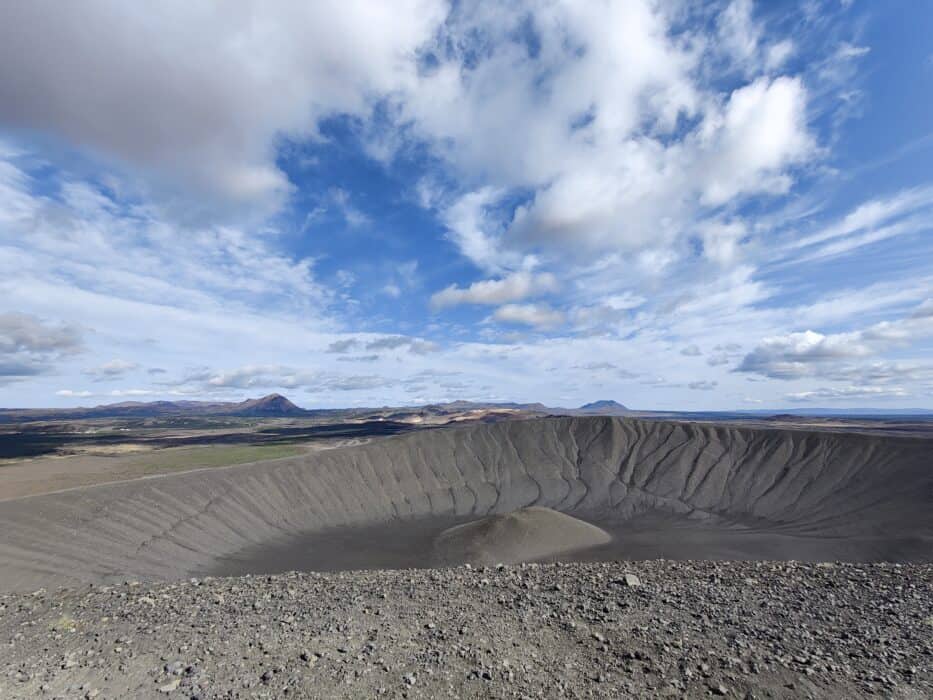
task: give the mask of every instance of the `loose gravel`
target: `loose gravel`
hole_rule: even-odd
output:
[[[151,698],[568,697],[733,697],[738,698],[933,697],[933,565],[661,561],[559,564],[319,574],[307,573],[104,586],[0,595],[0,698]]]

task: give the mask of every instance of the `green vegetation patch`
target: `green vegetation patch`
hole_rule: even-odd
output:
[[[302,454],[304,450],[299,444],[276,444],[272,445],[219,445],[191,448],[169,448],[149,453],[135,461],[148,473],[154,473],[229,466],[257,461],[276,459]]]

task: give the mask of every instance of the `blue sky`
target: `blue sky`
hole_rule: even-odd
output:
[[[589,2],[448,3],[441,0],[401,0],[397,3],[159,3],[7,3],[0,18],[0,406],[70,406],[139,399],[237,399],[278,391],[307,407],[407,404],[452,400],[534,401],[570,406],[609,397],[636,408],[698,410],[820,406],[933,407],[933,4],[902,2]]]

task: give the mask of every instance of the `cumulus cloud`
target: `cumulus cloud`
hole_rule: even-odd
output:
[[[806,92],[801,79],[783,76],[773,79],[763,77],[734,91],[722,110],[708,114],[698,137],[705,146],[702,160],[705,174],[702,195],[703,201],[711,205],[723,204],[737,195],[758,192],[781,193],[789,189],[791,180],[785,168],[806,160],[814,148],[814,142],[807,129]]]
[[[848,334],[824,335],[810,330],[767,338],[743,359],[736,371],[755,373],[778,379],[793,379],[815,374],[822,363],[848,358],[869,356],[872,351],[865,343],[861,342],[858,334]]]
[[[263,7],[261,22],[253,5],[172,3],[144,8],[93,0],[78,7],[40,1],[5,6],[0,17],[0,63],[18,68],[0,75],[0,119],[10,125],[47,132],[146,173],[156,187],[171,182],[174,196],[189,186],[227,202],[275,206],[292,188],[276,165],[274,147],[277,135],[314,136],[318,119],[340,112],[368,116],[373,96],[398,90],[416,78],[415,50],[431,37],[447,11],[441,0],[409,0],[383,5],[357,0],[317,3],[276,3]]]
[[[415,138],[423,139],[470,179],[494,183],[467,191],[447,202],[436,193],[426,201],[443,212],[451,240],[483,270],[501,270],[503,255],[519,255],[543,245],[578,254],[597,250],[662,251],[684,237],[709,210],[746,195],[786,192],[793,181],[793,170],[818,154],[807,115],[808,94],[801,77],[769,74],[791,50],[790,43],[766,44],[746,2],[732,3],[712,36],[704,29],[683,30],[669,6],[636,0],[624,3],[515,3],[506,8],[475,4],[454,10],[431,54],[433,61],[413,88],[399,96],[398,108]],[[708,81],[703,69],[726,44],[748,61],[748,81],[725,93]],[[743,235],[735,226],[708,232],[705,250],[712,261],[729,264]],[[502,212],[519,200],[510,220]],[[533,35],[534,51],[526,45],[529,33]]]
[[[559,285],[553,274],[547,273],[536,274],[526,271],[518,271],[502,278],[480,281],[462,289],[453,284],[431,296],[431,306],[436,309],[463,304],[499,305],[504,303],[524,300],[529,297],[556,291]]]
[[[697,356],[702,355],[702,352],[697,345],[693,344],[688,346],[681,349],[680,354],[686,356]]]
[[[7,355],[19,353],[39,355],[57,355],[74,353],[81,349],[82,342],[80,332],[72,326],[48,323],[33,315],[11,312],[0,314],[0,353]]]
[[[870,357],[885,349],[933,334],[933,304],[928,301],[915,308],[910,315],[896,320],[880,322],[861,330],[825,335],[811,330],[766,338],[742,360],[736,371],[754,373],[777,379],[796,379],[809,376],[829,376],[838,371],[839,361]]]
[[[49,323],[33,315],[20,313],[0,313],[0,384],[23,380],[53,371],[55,361],[78,352],[83,348],[81,334],[74,326]]]
[[[501,322],[530,326],[540,329],[549,329],[561,325],[564,321],[565,317],[563,313],[543,304],[507,304],[495,310],[493,314],[494,319]]]

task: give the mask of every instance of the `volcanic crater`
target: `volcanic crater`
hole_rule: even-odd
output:
[[[0,503],[0,588],[7,590],[127,580],[169,580],[208,574],[272,573],[282,571],[428,567],[469,562],[648,559],[766,559],[929,562],[933,557],[933,477],[927,440],[779,429],[759,429],[609,417],[539,419],[430,430],[383,439],[369,444],[262,463],[156,477],[70,490]]]

